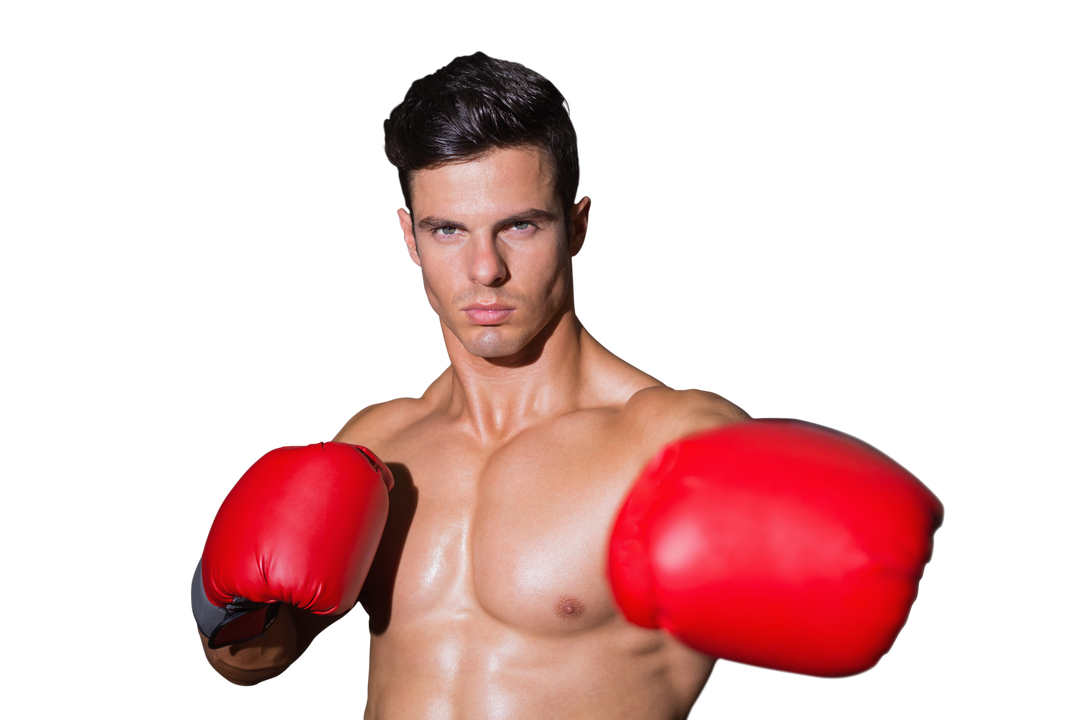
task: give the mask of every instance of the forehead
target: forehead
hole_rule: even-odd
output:
[[[414,211],[420,214],[438,213],[442,215],[501,213],[518,209],[535,208],[556,211],[556,204],[553,173],[546,152],[536,147],[496,149],[470,160],[417,171],[412,182],[412,203]]]

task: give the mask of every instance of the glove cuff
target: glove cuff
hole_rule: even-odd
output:
[[[233,602],[223,608],[214,604],[207,598],[203,584],[200,559],[193,576],[191,586],[192,611],[200,631],[208,640],[208,645],[212,650],[253,639],[265,634],[276,618],[281,603],[264,603],[254,602],[242,597],[235,597]]]

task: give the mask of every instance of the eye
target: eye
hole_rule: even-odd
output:
[[[445,226],[439,228],[435,230],[435,233],[439,235],[448,236],[455,234],[457,232],[457,228],[450,226]]]

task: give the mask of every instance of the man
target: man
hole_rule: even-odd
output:
[[[295,503],[275,500],[283,460],[263,458],[223,505],[210,538],[192,589],[207,659],[220,674],[237,684],[254,684],[283,672],[356,598],[347,587],[322,606],[293,589],[316,595],[343,574],[359,583],[376,545],[378,549],[360,595],[372,632],[367,711],[368,718],[499,717],[683,718],[703,688],[717,656],[824,676],[857,672],[877,661],[903,623],[941,510],[914,478],[897,480],[916,500],[911,567],[872,659],[829,666],[822,649],[852,624],[867,602],[845,604],[836,630],[821,642],[776,627],[819,624],[820,618],[793,622],[790,611],[759,613],[760,596],[730,609],[730,588],[703,600],[695,578],[717,572],[715,542],[692,561],[684,557],[698,540],[670,539],[697,524],[707,536],[721,514],[737,507],[736,526],[751,506],[734,499],[746,492],[727,487],[718,504],[692,490],[663,490],[709,470],[671,471],[703,446],[709,468],[747,453],[734,431],[780,431],[784,449],[824,431],[747,422],[747,414],[717,394],[674,390],[611,354],[586,331],[574,312],[572,261],[586,238],[591,200],[575,200],[578,172],[575,135],[561,95],[549,81],[519,65],[477,53],[416,82],[386,123],[386,154],[398,168],[407,209],[397,211],[408,252],[421,271],[428,298],[439,318],[451,365],[418,399],[399,399],[364,409],[348,422],[332,444],[286,451],[317,454],[320,477],[353,462],[345,475],[369,474],[356,515],[326,520],[345,505],[340,499],[311,513],[337,537],[360,532],[362,548],[315,580],[266,581],[290,586],[262,596],[236,584],[220,555],[247,556],[236,550],[268,513],[294,512]],[[643,529],[669,522],[650,515],[656,505],[679,505],[665,543],[676,548],[674,565],[697,565],[681,576],[659,554],[640,560]],[[320,538],[308,559],[294,562],[260,546],[259,582],[282,566],[322,565],[337,541]],[[752,541],[744,534],[736,544],[742,564],[761,565]],[[829,438],[845,458],[869,451],[850,440]],[[639,482],[642,469],[667,445],[705,431],[712,433],[659,455]],[[227,622],[256,616],[255,625],[226,639]],[[377,516],[386,488],[392,485],[385,531]],[[790,461],[755,457],[753,467],[779,463],[789,475]],[[714,606],[737,620],[730,628],[711,616]],[[756,479],[747,490],[775,506],[774,490],[758,493]],[[785,533],[800,522],[802,508],[782,523]],[[346,448],[343,460],[324,460],[332,448]],[[818,540],[784,541],[801,552]],[[293,532],[273,522],[273,541]],[[798,572],[820,561],[797,558]],[[304,493],[321,480],[305,474]],[[810,493],[825,482],[813,476]]]

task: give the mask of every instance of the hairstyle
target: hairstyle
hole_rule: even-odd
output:
[[[459,57],[436,72],[413,82],[404,99],[392,112],[384,124],[386,156],[397,169],[406,206],[411,213],[411,181],[416,171],[473,158],[493,149],[534,146],[546,151],[554,174],[555,189],[562,206],[564,221],[568,227],[579,178],[576,134],[568,114],[564,97],[549,80],[520,64],[491,58],[480,51],[470,56]]]

